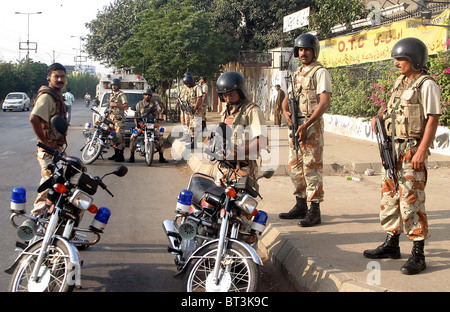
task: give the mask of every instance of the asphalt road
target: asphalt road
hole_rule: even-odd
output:
[[[121,178],[111,175],[103,180],[115,197],[112,197],[100,188],[94,196],[94,203],[99,207],[108,207],[112,212],[111,218],[99,243],[79,253],[83,263],[81,277],[83,287],[76,292],[176,292],[181,290],[181,281],[171,277],[176,271],[172,255],[167,252],[167,240],[161,226],[163,220],[173,218],[177,197],[180,191],[186,187],[191,172],[184,162],[178,162],[171,160],[169,147],[164,156],[171,161],[167,164],[160,164],[157,157],[151,167],[147,167],[143,158],[138,156],[135,163],[126,165],[129,170],[127,175]],[[0,143],[2,147],[0,154],[0,198],[2,205],[0,212],[0,261],[2,272],[15,260],[14,246],[16,239],[15,229],[9,223],[9,205],[12,189],[17,186],[23,186],[27,191],[27,211],[31,210],[39,180],[39,169],[35,158],[36,140],[29,123],[29,112],[0,112]],[[73,105],[71,125],[69,129],[67,154],[80,157],[80,150],[84,142],[82,131],[84,124],[92,120],[90,110],[81,103],[77,102]],[[296,291],[271,264],[266,261],[262,271],[262,285],[260,290],[265,292]],[[100,159],[88,166],[88,173],[100,176],[113,170],[120,164]],[[10,275],[0,272],[0,291],[7,291]],[[83,219],[82,226],[89,226],[94,216],[87,212]],[[129,158],[129,152],[127,148],[124,155]],[[113,154],[109,152],[105,158]]]

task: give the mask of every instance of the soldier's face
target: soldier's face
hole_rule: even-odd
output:
[[[314,54],[314,52],[312,48],[299,48],[298,51],[300,60],[304,65],[308,65],[313,62]]]
[[[407,76],[415,71],[412,67],[410,62],[405,58],[396,58],[394,62],[394,66],[396,66],[400,74]]]
[[[151,100],[151,95],[147,94],[144,94],[144,99],[146,102],[150,102]]]
[[[226,102],[230,104],[236,103],[239,102],[240,98],[239,94],[237,90],[233,90],[229,92],[227,92],[222,95]]]
[[[111,89],[115,92],[119,91],[119,86],[117,85],[111,85]]]
[[[66,82],[66,73],[62,70],[55,70],[54,72],[53,70],[48,78],[49,80],[49,85],[50,87],[55,89],[60,90],[65,86]]]

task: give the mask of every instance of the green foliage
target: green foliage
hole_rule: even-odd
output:
[[[313,30],[318,31],[318,35],[321,39],[328,38],[331,33],[331,28],[339,24],[349,25],[355,21],[367,17],[369,11],[365,9],[365,6],[363,2],[358,0],[314,0],[315,5],[309,19],[309,31]]]
[[[103,11],[98,12],[96,19],[86,24],[86,27],[90,30],[85,47],[87,51],[95,60],[99,61],[107,66],[113,65],[120,57],[119,50],[122,46],[131,36],[135,27],[140,25],[139,13],[147,9],[147,0],[115,0],[114,2],[104,7]]]
[[[450,54],[447,52],[441,52],[436,55],[438,56],[431,57],[429,61],[430,65],[430,70],[431,74],[436,81],[439,86],[441,90],[441,96],[442,114],[439,120],[441,125],[445,126],[450,127],[450,63]]]
[[[140,16],[142,21],[140,25],[119,51],[122,56],[116,63],[135,67],[153,84],[164,81],[171,80],[176,77],[181,77],[187,70],[197,76],[202,75],[211,77],[220,70],[221,65],[227,63],[231,57],[228,40],[223,35],[215,33],[211,20],[211,14],[203,11],[197,11],[189,1],[166,1],[168,3],[144,12]]]
[[[370,118],[374,116],[385,109],[391,95],[391,90],[395,81],[400,76],[397,70],[393,65],[393,61],[388,61],[384,63],[380,62],[365,66],[334,68],[329,69],[332,79],[333,94],[330,108],[328,113],[344,115],[352,117],[363,117]],[[437,55],[429,57],[429,71],[431,76],[435,79],[441,90],[442,115],[440,118],[440,125],[450,127],[450,53],[442,52]]]
[[[88,93],[91,95],[91,98],[94,98],[96,91],[96,87],[99,82],[99,78],[88,73],[80,74],[74,72],[67,76],[67,82],[65,87],[62,92],[66,92],[68,87],[76,99],[83,99],[85,94]]]
[[[40,86],[47,84],[46,78],[47,74],[47,65],[42,63],[32,61],[31,59],[25,59],[16,64],[0,62],[0,99],[2,99],[10,92],[26,92],[30,98],[35,96]]]

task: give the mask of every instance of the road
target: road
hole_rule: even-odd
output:
[[[165,152],[165,157],[170,160],[169,164],[161,164],[156,160],[150,168],[146,166],[143,158],[138,156],[134,164],[126,164],[129,170],[127,175],[121,178],[111,175],[103,180],[115,197],[113,198],[100,188],[94,198],[94,203],[99,207],[105,206],[111,209],[112,215],[99,243],[79,253],[83,261],[82,272],[82,288],[76,292],[176,292],[181,290],[181,281],[172,277],[176,270],[173,260],[173,255],[167,252],[167,240],[161,226],[162,220],[173,218],[177,197],[180,191],[186,187],[191,172],[184,162],[178,162],[171,160],[169,147]],[[29,112],[0,112],[1,147],[0,160],[1,172],[0,181],[0,199],[3,207],[0,211],[0,233],[3,238],[0,242],[0,262],[2,271],[12,263],[15,257],[14,247],[16,236],[14,229],[9,222],[9,204],[12,189],[17,186],[23,186],[27,191],[27,211],[31,211],[39,178],[39,168],[35,158],[36,140],[28,120]],[[80,101],[73,105],[71,125],[69,129],[67,154],[79,157],[83,141],[82,130],[85,122],[91,121],[91,113]],[[267,292],[296,291],[271,264],[265,261],[262,274],[263,285],[260,290]],[[88,166],[88,173],[100,176],[113,170],[119,165],[114,162],[100,159]],[[2,272],[0,276],[0,291],[7,291],[10,275]],[[93,216],[86,212],[81,226],[87,226],[92,222]],[[124,155],[129,158],[129,152],[127,148]],[[113,153],[109,152],[105,158]]]

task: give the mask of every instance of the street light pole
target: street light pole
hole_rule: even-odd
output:
[[[19,12],[15,12],[15,14],[22,14],[27,15],[27,59],[29,58],[30,44],[30,15],[33,14],[42,14],[42,12],[33,12],[29,13]],[[37,50],[37,46],[36,44],[36,49],[34,50]]]
[[[71,36],[71,38],[79,38],[79,49],[80,53],[78,57],[79,66],[79,70],[81,73],[82,58],[82,54],[81,56],[82,50],[82,41],[86,39],[85,38],[84,36]],[[78,62],[76,61],[77,57],[75,57],[75,62]]]

